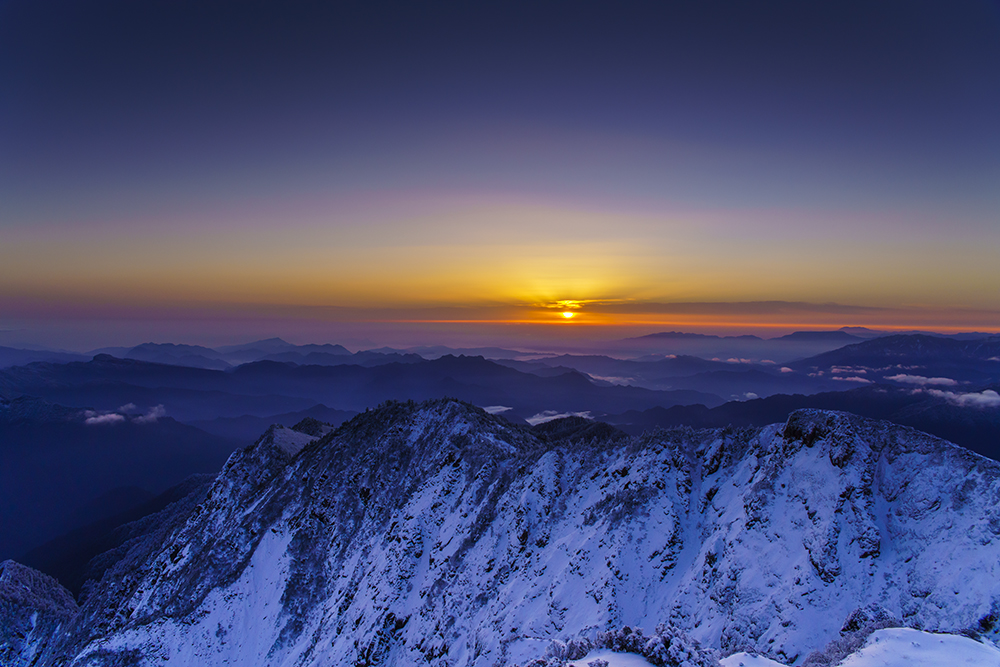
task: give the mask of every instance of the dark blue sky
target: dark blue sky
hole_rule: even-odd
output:
[[[297,162],[330,149],[366,149],[380,133],[400,142],[417,142],[422,132],[438,135],[455,123],[497,122],[623,132],[682,141],[791,152],[816,151],[848,162],[860,158],[909,164],[893,181],[912,178],[911,187],[957,187],[939,182],[942,164],[956,176],[973,177],[1000,152],[1000,14],[995,3],[844,2],[832,3],[434,3],[428,8],[409,3],[67,2],[6,2],[0,15],[3,171],[29,187],[58,187],[62,180],[128,177],[135,169],[168,179],[187,169],[225,170],[239,161],[272,160]]]

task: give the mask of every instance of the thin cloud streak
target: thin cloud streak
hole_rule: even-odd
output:
[[[896,308],[801,302],[660,302],[596,300],[579,300],[572,319],[562,318],[560,309],[546,307],[537,301],[476,303],[357,307],[216,302],[163,304],[99,302],[10,298],[0,295],[0,329],[17,330],[0,334],[0,346],[27,342],[84,351],[107,345],[132,345],[167,338],[212,345],[243,341],[249,337],[279,336],[304,342],[340,342],[363,346],[431,344],[516,344],[520,340],[611,340],[673,330],[724,335],[753,333],[766,338],[802,330],[835,330],[848,325],[887,331],[1000,332],[1000,311],[903,307]]]

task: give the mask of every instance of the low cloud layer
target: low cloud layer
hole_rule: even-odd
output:
[[[106,412],[100,411],[87,410],[82,413],[86,425],[104,425],[121,423],[129,420],[136,424],[143,424],[156,423],[158,419],[166,415],[166,410],[162,404],[150,408],[143,414],[136,416],[131,414],[136,408],[135,403],[129,403],[120,407],[117,412],[111,411]]]
[[[634,378],[617,376],[608,376],[590,375],[595,380],[606,382],[613,385],[620,386],[629,386],[636,381]]]
[[[166,411],[163,405],[161,404],[151,408],[143,415],[135,418],[133,421],[139,424],[154,423],[161,417],[166,416]]]
[[[88,411],[84,414],[86,415],[85,424],[90,425],[100,425],[120,423],[125,421],[125,417],[122,415],[117,413],[97,414],[91,411]]]
[[[933,389],[931,389],[926,392],[934,396],[945,399],[952,404],[962,407],[970,407],[983,409],[1000,407],[1000,394],[993,390],[986,390],[976,393],[958,393]]]
[[[915,375],[901,374],[891,376],[885,377],[885,379],[902,383],[923,386],[957,386],[958,382],[950,378],[938,377],[928,377]]]
[[[567,417],[576,416],[590,419],[591,415],[590,411],[574,412],[560,412],[548,410],[536,414],[526,420],[532,426],[550,421]]]

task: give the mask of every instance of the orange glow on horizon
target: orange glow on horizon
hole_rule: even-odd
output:
[[[860,325],[849,322],[767,322],[728,320],[656,320],[634,319],[608,320],[589,319],[585,322],[581,321],[578,325],[596,328],[641,327],[692,327],[708,331],[765,329],[795,331],[806,331],[810,330],[827,331],[849,326],[860,326],[876,330],[900,331],[921,330],[943,332],[967,332],[974,329],[983,333],[1000,334],[1000,327],[996,326],[973,325],[959,326],[928,323],[900,324],[885,324],[877,322],[868,322]],[[534,319],[501,319],[372,319],[367,322],[385,324],[448,324],[489,325],[550,325],[565,321],[561,319],[557,321]]]

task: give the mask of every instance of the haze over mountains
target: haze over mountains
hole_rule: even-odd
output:
[[[23,556],[27,552],[67,532],[113,516],[138,505],[195,473],[215,473],[242,441],[214,435],[153,412],[134,409],[104,414],[51,404],[37,398],[20,398],[0,404],[0,499],[0,559]]]
[[[290,426],[308,417],[335,425],[386,400],[423,400],[451,396],[485,408],[517,423],[537,423],[567,415],[581,415],[610,423],[633,435],[654,427],[762,426],[782,421],[796,408],[844,410],[925,430],[993,458],[1000,458],[1000,337],[905,335],[873,335],[868,338],[783,364],[701,358],[667,353],[626,358],[598,355],[528,353],[500,348],[461,351],[440,346],[417,351],[386,349],[353,353],[335,344],[294,346],[277,338],[218,349],[190,345],[152,344],[103,351],[85,362],[59,357],[0,370],[0,431],[7,482],[0,489],[6,504],[17,511],[6,514],[0,557],[17,557],[64,533],[133,508],[190,474],[215,472],[232,450],[252,442],[273,423]],[[843,342],[845,331],[784,337],[826,346]],[[702,340],[703,336],[668,334],[658,338]],[[495,357],[455,356],[451,352],[483,352]]]
[[[780,362],[802,358],[866,340],[894,335],[923,335],[956,340],[987,339],[991,334],[971,332],[953,334],[919,331],[890,332],[858,327],[843,327],[832,331],[800,331],[772,338],[764,338],[754,335],[726,336],[679,332],[661,332],[635,338],[578,344],[573,354],[607,355],[626,359],[658,354],[687,355],[711,358],[720,356],[726,359],[752,356],[754,361],[771,360]],[[0,348],[0,368],[40,361],[58,361],[87,360],[98,354],[156,362],[199,367],[228,367],[261,360],[291,361],[298,363],[312,355],[310,364],[341,363],[352,353],[344,346],[332,343],[295,345],[276,337],[243,344],[228,345],[212,348],[201,345],[166,343],[145,343],[130,347],[105,347],[83,352],[73,352],[62,350]],[[558,354],[552,349],[568,347],[566,342],[547,345],[543,344],[523,349],[508,349],[500,347],[451,347],[444,345],[426,345],[403,348],[383,347],[359,351],[351,363],[357,363],[369,353],[379,355],[370,358],[377,360],[392,354],[415,355],[428,360],[447,355],[483,356],[490,359],[523,359],[532,356]],[[737,354],[750,350],[756,354]]]
[[[58,356],[0,370],[0,502],[9,509],[0,519],[0,554],[57,577],[70,592],[8,564],[6,576],[38,590],[48,614],[33,639],[7,639],[11,656],[31,655],[36,665],[78,654],[78,661],[157,646],[159,660],[186,660],[186,641],[174,636],[160,616],[168,606],[148,602],[138,627],[125,618],[105,626],[97,607],[121,606],[138,576],[143,592],[189,600],[170,615],[205,613],[227,636],[239,630],[219,606],[193,611],[249,572],[241,567],[269,568],[254,575],[286,591],[279,606],[253,597],[254,593],[239,594],[245,603],[280,621],[273,637],[259,624],[254,631],[264,643],[240,642],[252,655],[209,638],[198,639],[202,664],[215,664],[216,660],[265,660],[283,654],[309,665],[319,641],[332,641],[337,658],[388,664],[420,654],[488,664],[527,660],[545,650],[539,637],[564,640],[592,626],[656,625],[653,621],[671,617],[676,629],[656,637],[704,664],[716,664],[690,641],[699,641],[724,653],[750,649],[789,664],[836,644],[835,624],[864,604],[877,605],[874,618],[950,632],[990,626],[980,621],[995,602],[965,599],[954,609],[899,599],[900,587],[889,582],[913,548],[902,537],[915,529],[883,526],[884,520],[870,513],[872,500],[854,506],[850,517],[869,517],[857,526],[835,522],[806,529],[795,521],[777,530],[785,549],[801,543],[808,558],[793,568],[805,574],[806,562],[824,594],[811,593],[807,616],[766,615],[759,604],[718,605],[734,593],[723,584],[704,583],[733,577],[746,580],[745,600],[758,599],[764,590],[752,583],[759,574],[747,557],[739,555],[751,533],[705,538],[723,528],[709,528],[712,517],[691,518],[692,498],[670,528],[661,525],[666,542],[651,558],[663,561],[660,581],[670,580],[674,612],[640,603],[637,591],[653,585],[627,545],[652,527],[627,527],[647,514],[646,504],[666,487],[637,482],[632,488],[633,466],[647,453],[673,448],[668,468],[674,466],[695,476],[680,485],[704,492],[717,456],[709,452],[721,437],[730,453],[727,465],[747,467],[752,459],[757,472],[737,483],[739,498],[726,499],[719,482],[696,504],[704,513],[706,503],[724,513],[743,506],[746,531],[756,522],[753,507],[786,496],[776,491],[774,475],[821,485],[831,481],[807,470],[812,463],[769,463],[775,469],[756,482],[763,458],[779,456],[782,442],[798,441],[806,453],[819,438],[818,450],[838,467],[862,449],[869,470],[845,487],[865,489],[862,494],[892,494],[884,484],[911,484],[915,480],[875,483],[870,466],[881,466],[886,452],[902,447],[938,462],[944,445],[928,444],[927,436],[858,420],[841,414],[801,412],[802,407],[849,412],[931,432],[993,459],[1000,459],[1000,336],[873,335],[859,339],[844,332],[785,337],[767,345],[809,345],[822,350],[808,357],[773,363],[734,356],[707,358],[669,352],[666,346],[634,357],[493,349],[457,350],[441,346],[353,352],[334,344],[294,346],[279,339],[217,349],[191,345],[146,344],[127,349],[103,349],[89,360]],[[230,554],[225,558],[261,564],[240,567],[227,574],[220,563],[200,565],[185,583],[169,583],[140,565],[158,553],[217,553],[193,518],[209,497],[228,517],[236,508],[223,506],[244,491],[227,490],[222,498],[219,485],[243,485],[249,494],[240,502],[253,504],[277,473],[312,442],[349,456],[335,465],[337,478],[351,479],[335,495],[373,493],[375,476],[383,483],[394,475],[373,462],[386,452],[350,468],[353,455],[398,428],[413,434],[401,452],[433,461],[461,431],[470,442],[494,442],[480,453],[480,445],[457,444],[476,466],[487,465],[498,483],[512,484],[507,494],[535,494],[535,473],[511,476],[493,469],[507,457],[553,450],[558,458],[585,456],[578,463],[600,475],[598,464],[620,472],[625,487],[580,502],[625,522],[600,539],[603,547],[626,540],[600,558],[610,575],[598,568],[595,551],[585,580],[592,581],[590,592],[570,587],[556,596],[564,602],[544,610],[514,605],[508,616],[489,610],[493,607],[451,607],[466,593],[446,593],[440,612],[493,624],[495,633],[475,639],[459,626],[447,631],[425,625],[438,613],[414,608],[407,595],[371,590],[358,599],[373,605],[385,595],[398,596],[378,607],[393,613],[391,622],[360,607],[354,612],[354,592],[302,592],[297,599],[304,573],[285,579],[281,549],[256,551],[255,541],[233,536],[226,548],[249,549],[242,557]],[[539,599],[536,587],[556,584],[518,574],[521,568],[561,568],[569,525],[550,528],[541,514],[530,519],[505,516],[511,503],[489,491],[494,477],[483,478],[468,489],[438,487],[399,496],[402,503],[425,503],[431,497],[481,498],[458,514],[463,517],[475,508],[474,534],[497,534],[501,526],[525,524],[503,553],[475,558],[487,563],[483,572],[460,574],[467,547],[448,552],[454,540],[442,533],[400,553],[430,552],[429,561],[385,556],[381,577],[437,577],[440,562],[459,568],[447,577],[487,577],[499,565],[508,573],[494,584],[525,601]],[[348,523],[362,521],[362,533],[375,535],[386,527],[368,526],[367,519],[349,519],[344,507],[325,521],[341,527],[327,537],[343,541],[343,561],[321,567],[351,568],[349,554],[384,549],[343,532]],[[336,604],[340,614],[357,615],[355,628],[369,628],[344,644],[327,637],[322,624],[305,631],[320,606]],[[883,589],[869,589],[851,557],[843,555],[858,545],[879,544],[860,558],[875,564],[880,553],[891,560],[880,573]],[[212,519],[217,525],[252,525],[251,535],[288,513],[290,499],[264,511],[271,518]],[[577,503],[567,493],[584,493],[588,485],[581,480],[542,492],[538,507]],[[951,567],[937,555],[922,557],[912,574],[918,581]],[[43,634],[70,622],[83,643],[63,643]],[[203,547],[168,545],[187,520],[192,539]],[[371,637],[371,624],[403,623],[408,629]],[[704,342],[701,337],[673,333],[652,338],[673,346],[673,340]],[[346,449],[325,437],[343,423],[349,431],[337,431],[353,443]],[[566,615],[589,595],[598,605],[586,614]],[[297,515],[316,516],[315,500],[298,500]],[[515,618],[550,619],[538,627],[516,625]],[[391,401],[459,400],[416,407]],[[792,509],[773,510],[773,520],[791,521]],[[294,475],[292,485],[278,495],[290,498],[301,481]],[[708,594],[714,602],[702,609],[694,599]],[[440,522],[465,525],[451,514],[438,517]],[[747,450],[747,438],[761,441],[757,453]],[[710,338],[710,345],[731,344],[732,339]],[[303,479],[334,474],[316,469]],[[553,482],[567,472],[539,476]],[[408,449],[423,441],[424,455]],[[830,507],[822,511],[833,517],[843,510]],[[152,622],[153,634],[137,629]],[[621,601],[604,605],[605,595]],[[214,475],[226,463],[226,470],[217,480]]]

